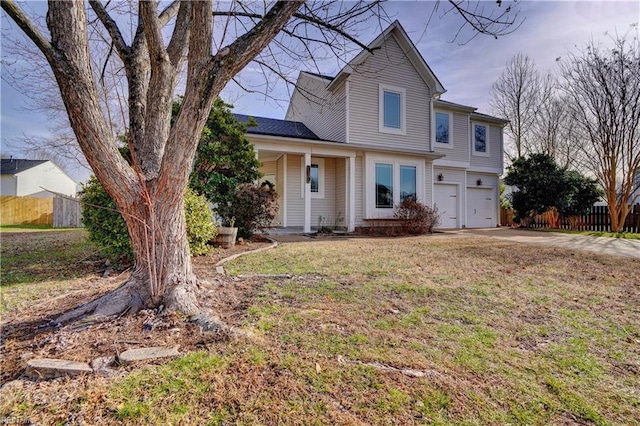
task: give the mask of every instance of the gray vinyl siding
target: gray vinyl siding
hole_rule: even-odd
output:
[[[424,183],[424,198],[423,203],[428,206],[432,205],[433,196],[432,191],[432,171],[433,165],[429,162],[425,162]]]
[[[363,174],[364,176],[363,157],[358,155],[355,160],[355,226],[362,226],[364,223],[363,218],[364,204],[364,200],[363,196],[365,189],[363,185],[364,179]]]
[[[349,159],[338,158],[334,160],[336,164],[335,171],[335,207],[336,215],[342,217],[342,222],[338,223],[338,226],[346,226],[347,215],[346,198],[347,184],[346,163]]]
[[[326,88],[330,80],[313,77],[301,72],[297,82],[297,87],[293,95],[285,118],[288,120],[299,121],[303,123],[321,139],[343,142],[346,142],[346,105],[344,85],[333,92],[329,92]]]
[[[464,169],[444,167],[435,165],[434,168],[434,177],[441,173],[443,176],[443,182],[448,183],[458,183],[464,185],[465,183],[465,171]]]
[[[464,114],[454,113],[453,116],[453,131],[454,149],[449,153],[445,159],[449,160],[467,162],[469,161],[469,157],[470,143],[469,139],[470,135],[469,130],[470,123],[469,116]]]
[[[435,111],[449,113],[452,115],[452,121],[450,130],[452,143],[453,148],[444,147],[434,144],[434,151],[446,155],[445,160],[450,161],[469,162],[469,149],[470,145],[469,138],[469,124],[470,122],[468,114],[465,114],[448,111],[439,108]]]
[[[260,168],[260,172],[264,175],[271,175],[276,174],[277,168],[277,162],[275,161],[268,161],[262,163]]]
[[[285,193],[284,188],[285,179],[284,172],[285,168],[284,166],[285,162],[284,160],[285,156],[281,156],[277,161],[276,172],[276,190],[278,194],[278,202],[279,208],[278,213],[276,219],[280,226],[284,226],[284,211],[285,207],[284,198]]]
[[[467,172],[467,186],[477,186],[477,180],[480,179],[482,180],[482,187],[490,187],[497,188],[499,184],[498,183],[498,175],[493,174],[481,173]]]
[[[304,200],[301,195],[302,184],[301,177],[301,165],[302,157],[295,155],[287,155],[287,175],[286,179],[287,193],[287,226],[304,226]]]
[[[471,155],[471,159],[470,163],[471,167],[481,167],[502,168],[502,163],[503,159],[501,137],[502,139],[502,129],[498,126],[489,125],[489,123],[475,122],[479,124],[486,124],[489,129],[489,157],[475,155]]]
[[[381,49],[377,50],[355,69],[349,79],[349,142],[384,147],[401,149],[428,150],[430,137],[430,90],[413,66],[393,37],[389,37]],[[379,132],[379,84],[390,85],[406,89],[405,111],[406,115],[406,135],[398,135]]]
[[[324,175],[324,198],[311,198],[311,226],[333,226],[335,221],[336,205],[336,169],[336,158],[324,158],[324,164],[325,168]],[[322,221],[318,218],[322,215]]]

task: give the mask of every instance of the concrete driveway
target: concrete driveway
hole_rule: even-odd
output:
[[[493,228],[489,229],[467,229],[454,232],[464,235],[477,235],[524,243],[552,246],[575,250],[582,250],[605,254],[622,256],[636,258],[640,258],[640,240],[636,240],[578,235],[549,232],[540,232],[507,228]]]

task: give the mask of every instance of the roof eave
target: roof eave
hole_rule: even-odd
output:
[[[463,112],[471,113],[476,112],[477,108],[465,105],[442,100],[438,99],[434,99],[434,104],[443,108],[456,110]]]
[[[478,120],[487,121],[495,124],[499,124],[503,126],[505,126],[511,121],[497,117],[492,116],[480,113],[471,113],[470,116]]]
[[[446,156],[446,154],[441,154],[434,151],[404,150],[400,151],[396,149],[349,143],[324,140],[316,140],[281,136],[258,134],[255,133],[246,135],[250,137],[257,137],[257,139],[270,139],[274,142],[280,141],[302,143],[309,145],[318,145],[334,147],[350,150],[375,152],[416,155],[434,160],[442,158]]]

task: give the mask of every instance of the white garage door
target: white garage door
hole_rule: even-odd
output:
[[[440,214],[440,224],[439,228],[448,229],[458,228],[458,206],[457,185],[445,184],[434,184],[434,201],[438,209],[438,213]]]
[[[487,188],[467,188],[467,228],[479,228],[496,227],[497,221],[494,215],[495,207],[494,193],[493,189]]]

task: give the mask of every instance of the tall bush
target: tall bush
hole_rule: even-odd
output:
[[[255,120],[251,119],[246,125],[238,121],[231,112],[231,105],[227,104],[218,98],[213,105],[199,141],[196,156],[190,178],[189,186],[204,196],[214,205],[222,206],[232,202],[237,188],[244,184],[252,183],[262,176],[259,170],[260,164],[256,157],[254,147],[246,137],[247,126],[256,126]],[[176,102],[174,106],[174,114],[179,109],[180,103]]]
[[[253,184],[244,184],[237,188],[233,195],[232,201],[218,206],[218,214],[227,221],[234,219],[235,224],[238,228],[238,236],[245,238],[251,238],[256,230],[261,230],[271,225],[278,212],[277,193],[271,184],[264,184],[260,186]]]
[[[567,217],[571,229],[576,229],[579,222],[579,216],[588,214],[593,204],[599,200],[603,193],[598,187],[598,183],[595,179],[591,179],[583,176],[579,173],[574,171],[567,171],[565,177],[568,190],[566,195],[559,205],[558,210],[561,214]]]
[[[527,158],[519,158],[509,167],[504,182],[515,187],[511,195],[511,202],[517,217],[523,225],[529,224],[531,218],[536,214],[548,212],[549,226],[554,227],[559,227],[561,215],[573,217],[588,213],[590,207],[601,197],[601,192],[597,186],[597,181],[585,177],[579,173],[558,166],[550,155],[540,153],[531,155]]]
[[[511,203],[516,213],[517,218],[526,220],[536,214],[541,214],[554,207],[558,206],[565,194],[567,189],[564,185],[565,170],[559,167],[551,156],[547,154],[535,153],[526,158],[521,156],[508,167],[504,182],[517,188],[511,194]]]
[[[79,194],[81,202],[82,220],[91,241],[96,243],[101,247],[104,254],[114,262],[129,264],[133,259],[133,254],[125,221],[122,217],[115,202],[105,190],[94,175],[89,180],[83,187]]]
[[[184,206],[188,241],[190,249],[192,255],[202,255],[208,252],[209,248],[207,243],[214,238],[217,233],[217,229],[213,221],[213,215],[206,197],[199,195],[191,188],[187,188],[184,199]]]

